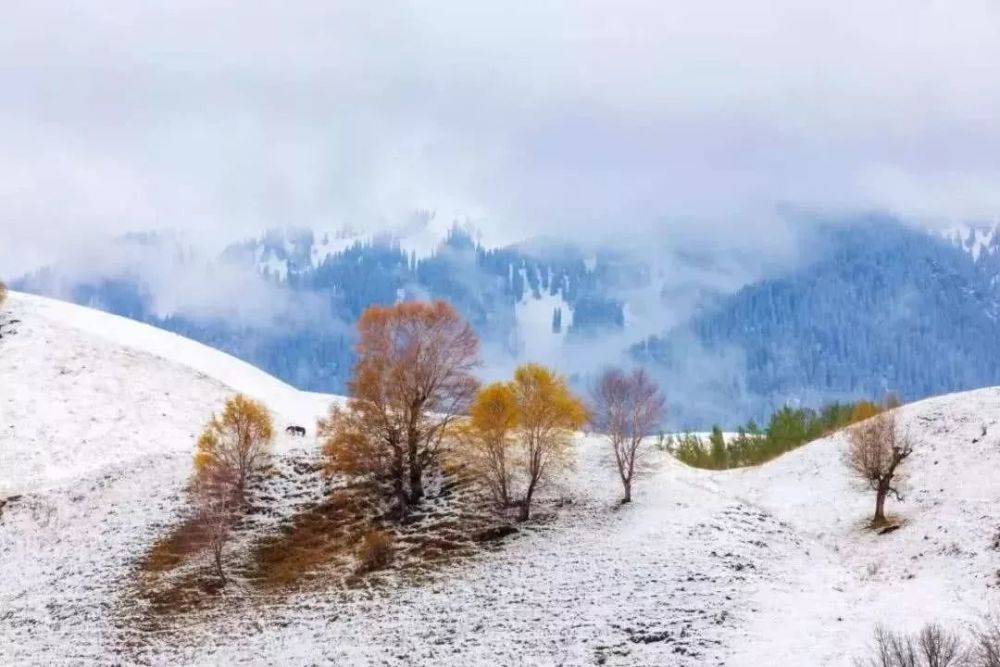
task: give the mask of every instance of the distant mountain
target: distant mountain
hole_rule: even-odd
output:
[[[934,234],[882,218],[811,226],[796,266],[758,278],[750,274],[737,292],[708,277],[725,262],[701,252],[637,256],[609,249],[593,251],[569,242],[546,240],[500,248],[481,245],[474,230],[459,225],[437,238],[419,215],[403,234],[368,236],[346,231],[277,230],[227,247],[218,257],[204,257],[170,237],[130,234],[99,256],[49,268],[12,282],[16,289],[57,296],[163,327],[226,351],[298,387],[314,391],[343,392],[353,359],[354,323],[366,306],[405,299],[442,298],[453,302],[475,327],[483,342],[486,376],[504,375],[518,361],[537,360],[556,365],[582,387],[602,364],[636,361],[650,366],[668,391],[670,425],[701,428],[715,421],[727,426],[763,416],[784,402],[814,405],[829,399],[875,396],[893,390],[906,399],[1000,383],[1000,237],[990,225]]]
[[[470,230],[455,226],[428,251],[426,233],[420,237],[421,248],[406,245],[413,240],[389,235],[366,237],[346,232],[318,234],[308,230],[281,230],[227,247],[218,259],[197,258],[175,249],[173,240],[139,235],[124,238],[110,252],[122,265],[96,276],[57,265],[12,282],[20,290],[56,296],[150,323],[218,347],[306,390],[343,392],[352,360],[353,324],[368,305],[420,298],[444,298],[455,304],[481,335],[492,367],[519,359],[550,361],[566,342],[598,337],[625,328],[627,292],[652,291],[650,273],[627,267],[629,260],[611,253],[588,254],[569,246],[548,249],[490,248],[478,244]],[[173,271],[149,271],[166,257],[178,258]]]
[[[963,236],[961,243],[881,218],[822,227],[812,242],[814,258],[795,271],[749,285],[698,314],[688,324],[638,345],[635,353],[671,385],[689,393],[689,399],[678,401],[679,421],[711,418],[728,424],[731,414],[761,415],[784,402],[811,404],[835,398],[877,397],[890,390],[909,400],[940,393],[1000,383],[1000,293],[997,288],[996,234]]]

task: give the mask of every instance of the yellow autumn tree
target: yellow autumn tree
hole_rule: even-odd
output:
[[[572,460],[571,437],[588,421],[588,414],[583,401],[570,390],[565,379],[544,366],[530,363],[517,368],[511,385],[517,407],[517,432],[522,460],[520,466],[524,476],[525,489],[520,504],[520,521],[529,519],[531,503],[536,492],[550,479],[553,473],[568,466]]]
[[[850,423],[855,424],[873,417],[881,412],[880,406],[872,401],[862,400],[856,403],[850,417]]]
[[[516,461],[515,444],[515,431],[519,422],[519,411],[514,389],[511,383],[497,382],[479,389],[469,408],[469,418],[458,431],[458,439],[464,444],[472,469],[489,490],[498,506],[507,507],[511,505],[513,467]]]
[[[5,284],[0,280],[0,307],[2,307],[7,297],[7,288]]]
[[[232,479],[233,490],[242,497],[249,475],[262,464],[267,455],[274,436],[272,420],[266,406],[242,394],[238,394],[227,400],[221,414],[213,415],[198,439],[195,460],[196,473],[200,476]]]

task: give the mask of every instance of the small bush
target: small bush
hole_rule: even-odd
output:
[[[969,655],[963,645],[961,637],[935,624],[928,624],[916,635],[910,635],[894,632],[881,626],[877,627],[875,631],[874,643],[869,658],[854,661],[857,667],[960,667],[972,664],[978,667],[979,663],[969,663]]]
[[[391,535],[383,531],[372,529],[365,533],[358,551],[359,571],[368,572],[383,569],[388,566],[392,559],[393,551],[393,541]]]

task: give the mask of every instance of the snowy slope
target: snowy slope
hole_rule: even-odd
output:
[[[3,379],[0,421],[0,494],[10,494],[74,478],[135,457],[179,449],[190,452],[192,433],[234,388],[243,388],[284,413],[307,418],[297,391],[249,365],[187,339],[129,320],[59,301],[11,293],[10,304],[17,334],[5,337],[0,352],[0,375]]]
[[[213,410],[238,389],[277,407],[276,427],[293,421],[311,426],[332,398],[301,393],[242,362],[181,337],[119,317],[44,298],[11,293],[6,309],[16,333],[0,339],[0,561],[0,664],[47,664],[56,659],[73,663],[106,661],[114,651],[109,612],[124,574],[159,529],[180,511],[196,435]],[[281,434],[276,447],[286,450],[297,443]]]
[[[1000,222],[995,221],[991,224],[970,225],[966,224],[957,224],[942,231],[942,236],[948,241],[969,254],[974,261],[978,261],[983,256],[993,254],[997,249],[998,233],[1000,229]]]
[[[898,531],[879,536],[858,530],[873,509],[873,499],[847,476],[842,460],[847,442],[841,434],[810,444],[760,468],[723,476],[723,488],[793,526],[807,550],[783,567],[773,592],[757,603],[773,608],[750,632],[760,640],[743,645],[732,664],[772,664],[783,656],[808,653],[816,665],[842,665],[845,647],[857,647],[867,641],[874,623],[884,621],[914,631],[930,620],[959,627],[996,607],[1000,599],[1000,553],[992,546],[1000,524],[1000,389],[993,388],[932,398],[900,408],[899,421],[913,439],[916,450],[907,463],[903,486],[904,502],[888,501],[888,510],[906,523]]]
[[[719,473],[692,470],[655,451],[653,471],[638,484],[634,504],[616,509],[617,488],[607,469],[603,442],[593,437],[578,438],[578,466],[543,503],[558,515],[495,549],[450,565],[428,580],[372,589],[300,592],[290,600],[262,598],[230,617],[207,616],[178,634],[144,633],[119,612],[128,595],[127,576],[137,559],[182,511],[195,434],[206,418],[235,389],[268,401],[278,426],[297,422],[310,427],[333,397],[305,394],[221,353],[145,325],[45,299],[13,294],[8,308],[19,332],[0,341],[0,499],[20,495],[0,511],[0,664],[189,664],[590,665],[850,665],[877,621],[915,628],[927,620],[970,623],[991,604],[1000,559],[990,545],[999,522],[997,472],[1000,468],[1000,390],[990,389],[936,398],[903,408],[902,416],[919,447],[909,464],[906,502],[889,505],[907,523],[895,533],[877,537],[859,529],[870,511],[871,497],[851,484],[840,460],[845,442],[838,436],[818,441],[757,469]],[[315,443],[281,437],[278,456],[311,456]]]

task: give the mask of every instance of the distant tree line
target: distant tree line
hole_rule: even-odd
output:
[[[899,404],[894,395],[888,395],[881,405],[867,399],[851,402],[831,402],[819,409],[785,406],[772,413],[766,426],[762,428],[752,419],[737,428],[735,434],[727,440],[720,426],[715,425],[706,439],[691,433],[667,436],[661,440],[661,446],[683,462],[694,467],[718,470],[762,464],[804,444],[876,415],[885,407],[892,408]]]

